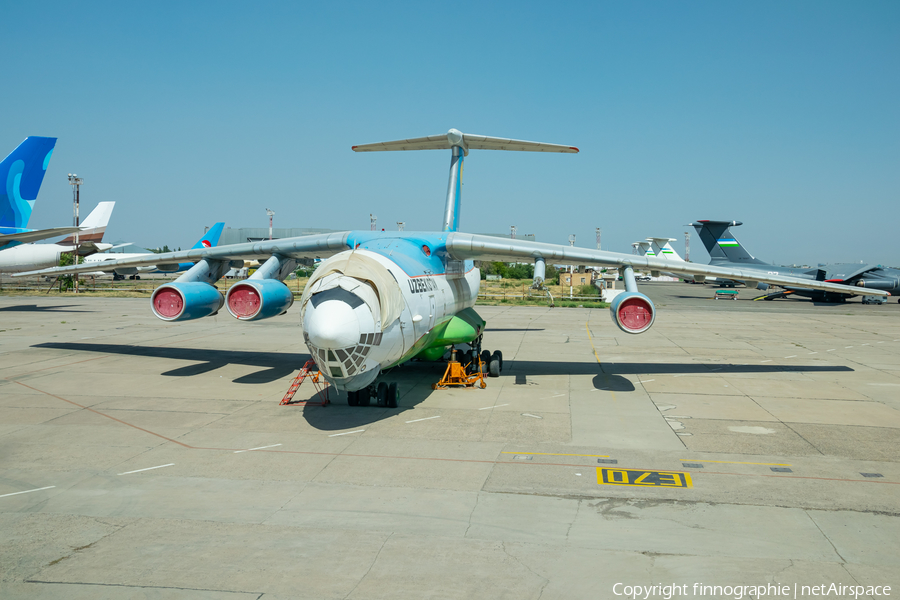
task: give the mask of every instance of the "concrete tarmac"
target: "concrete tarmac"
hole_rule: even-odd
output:
[[[338,395],[328,407],[278,405],[307,354],[299,328],[299,311],[258,323],[240,323],[225,314],[177,325],[153,318],[147,299],[0,297],[0,598],[396,599],[411,598],[618,598],[627,586],[686,585],[676,597],[736,598],[735,590],[693,587],[779,584],[810,598],[816,585],[891,586],[888,596],[900,593],[900,307],[895,300],[887,305],[817,305],[802,300],[750,301],[755,292],[741,289],[738,301],[712,300],[712,286],[651,283],[640,286],[658,306],[657,323],[645,335],[629,336],[614,328],[607,310],[524,307],[477,307],[488,323],[484,347],[504,352],[504,372],[484,389],[432,391],[444,367],[414,362],[386,375],[402,392],[399,409],[351,407]],[[294,399],[315,399],[305,382]],[[761,597],[760,590],[744,590],[743,597]],[[874,588],[857,597],[879,598]]]

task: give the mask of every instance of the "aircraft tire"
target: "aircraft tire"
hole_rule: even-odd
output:
[[[348,394],[348,406],[357,406],[359,403],[359,391],[349,391]]]
[[[503,367],[503,357],[502,352],[498,350],[494,354],[498,357],[500,365],[500,370],[502,373]]]
[[[377,406],[386,406],[388,397],[388,385],[384,382],[379,382],[376,389],[377,399]]]
[[[370,392],[368,388],[363,388],[357,392],[358,396],[357,405],[362,406],[369,406],[370,400]]]
[[[499,356],[497,351],[495,351],[491,358],[489,365],[489,373],[490,377],[499,377],[501,370],[501,360]]]
[[[399,392],[397,383],[393,382],[388,386],[387,397],[387,404],[388,408],[398,408]]]
[[[485,374],[489,373],[489,368],[491,360],[491,353],[487,350],[483,350],[481,354],[482,369],[482,373]]]

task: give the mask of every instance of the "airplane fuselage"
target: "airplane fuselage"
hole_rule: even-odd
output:
[[[351,232],[348,238],[349,249],[322,262],[308,284],[301,308],[304,336],[317,363],[331,383],[339,389],[354,391],[370,385],[382,368],[388,368],[416,357],[435,359],[443,355],[447,346],[456,343],[469,343],[482,334],[484,322],[472,311],[480,286],[480,272],[471,261],[456,261],[448,258],[443,235],[431,233],[386,234],[377,232]],[[363,267],[375,275],[363,276]]]

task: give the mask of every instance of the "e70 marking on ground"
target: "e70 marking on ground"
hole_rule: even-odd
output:
[[[621,469],[598,467],[597,472],[598,485],[620,485],[646,487],[667,487],[692,488],[692,482],[690,474],[686,472],[668,471],[657,471],[638,469]]]

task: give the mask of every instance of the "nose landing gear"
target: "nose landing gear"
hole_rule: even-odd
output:
[[[397,384],[393,382],[389,384],[385,382],[380,382],[356,391],[348,392],[348,405],[353,406],[369,406],[372,399],[376,401],[376,406],[391,408],[397,408],[399,399],[399,390]]]

